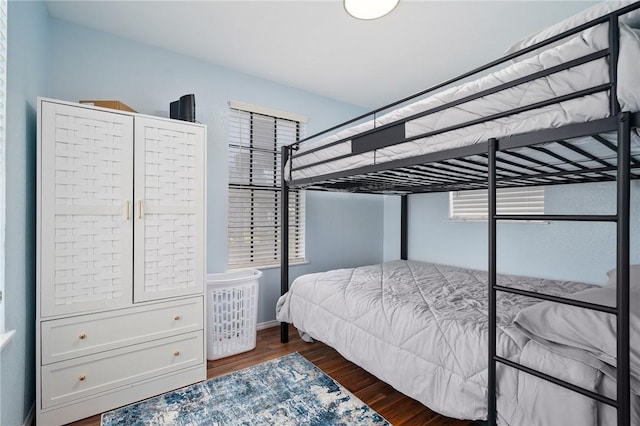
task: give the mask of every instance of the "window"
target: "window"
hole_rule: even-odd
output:
[[[281,160],[280,147],[300,140],[304,136],[306,118],[287,113],[275,111],[231,101],[229,129],[229,197],[228,220],[228,263],[229,269],[278,265],[280,261],[281,245],[280,218]],[[305,251],[305,199],[303,191],[291,191],[289,195],[289,254],[291,263],[299,263],[304,261]]]
[[[497,188],[497,214],[544,214],[544,187],[526,187],[524,188]],[[450,192],[450,220],[487,220],[488,216],[488,190],[471,190],[469,191],[460,191]]]

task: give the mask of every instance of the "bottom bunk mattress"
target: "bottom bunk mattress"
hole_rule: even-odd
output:
[[[488,341],[487,272],[442,265],[408,261],[395,261],[382,264],[306,275],[295,280],[288,293],[280,298],[277,305],[277,320],[295,325],[298,330],[333,347],[346,358],[359,365],[405,394],[418,400],[430,408],[447,416],[466,419],[487,419],[487,363]],[[532,377],[511,368],[498,365],[498,410],[500,424],[553,424],[574,425],[604,424],[598,417],[615,415],[615,410],[600,410],[602,405],[580,395]],[[537,304],[538,300],[499,292],[497,299],[497,351],[498,355],[543,371],[592,390],[607,393],[615,392],[615,388],[601,372],[585,363],[550,350],[538,341],[531,340],[512,321],[523,308]],[[586,284],[513,276],[499,275],[497,284],[561,296],[594,287]],[[551,403],[554,407],[534,405],[539,404]]]

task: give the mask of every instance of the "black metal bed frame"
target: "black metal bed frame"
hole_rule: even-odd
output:
[[[489,307],[488,425],[495,425],[497,420],[496,389],[496,367],[498,363],[528,373],[616,408],[618,426],[630,426],[629,320],[630,180],[640,178],[640,153],[631,155],[631,130],[640,128],[640,112],[621,112],[617,97],[617,62],[619,54],[619,17],[640,7],[640,1],[623,8],[423,91],[326,130],[282,149],[282,177],[281,212],[287,213],[289,189],[294,188],[372,193],[392,193],[401,195],[401,259],[408,259],[408,194],[487,188],[489,196],[488,295]],[[498,356],[496,352],[496,292],[505,292],[599,311],[617,316],[617,386],[616,399],[612,399]],[[562,221],[610,222],[616,223],[617,241],[617,299],[616,308],[502,286],[496,284],[497,242],[497,223],[504,220],[513,221],[531,220]],[[604,91],[610,94],[609,117],[601,119],[489,140],[483,143],[294,180],[290,178],[292,171],[319,165],[326,161],[315,162],[287,170],[287,164],[293,157],[308,155],[318,150],[351,140],[351,153],[325,160],[331,161],[442,133]],[[297,154],[300,144],[373,116],[374,122],[379,113],[447,86],[602,23],[609,23],[609,48],[521,78],[449,103],[323,146]],[[404,125],[414,119],[465,103],[532,80],[603,58],[609,61],[609,83],[442,129],[406,138]],[[498,215],[496,209],[496,191],[498,187],[511,187],[593,182],[595,181],[617,181],[617,211],[615,215]],[[281,214],[281,294],[287,293],[289,286],[288,235],[289,222],[287,214]],[[585,147],[577,146],[570,140],[581,137],[596,145],[602,154],[597,155]],[[281,342],[288,342],[288,323],[281,323]],[[616,144],[602,135],[616,134]]]

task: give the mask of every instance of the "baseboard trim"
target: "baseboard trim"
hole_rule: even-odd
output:
[[[274,321],[271,321],[260,323],[257,324],[257,330],[261,330],[278,326],[279,324],[280,326],[280,322],[276,320],[272,320]]]
[[[31,407],[31,408],[26,417],[22,426],[35,426],[35,406],[36,408],[35,401]]]

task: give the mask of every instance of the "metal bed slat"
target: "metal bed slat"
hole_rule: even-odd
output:
[[[466,182],[470,180],[468,176],[462,175],[458,175],[449,171],[441,170],[433,166],[436,164],[431,164],[427,166],[416,166],[411,169],[411,173],[415,173],[419,175],[429,176],[433,176],[437,177],[441,180],[448,182],[455,181]]]
[[[597,162],[604,166],[608,168],[613,168],[617,165],[607,162],[606,160],[599,158],[592,154],[563,140],[560,140],[556,142],[564,147],[577,153],[592,161]],[[639,176],[635,174],[631,173],[631,179],[637,179]],[[635,160],[632,156],[630,160]],[[603,173],[606,176],[610,176]],[[638,164],[638,162],[635,163]]]
[[[467,181],[471,180],[476,179],[480,177],[484,178],[484,175],[479,175],[475,173],[464,172],[460,171],[455,171],[444,167],[442,163],[433,163],[426,166],[416,166],[415,170],[435,173],[439,173],[444,176],[450,179],[458,179],[463,181]]]
[[[508,160],[504,158],[497,158],[497,162],[507,164],[516,167],[521,168],[525,170],[533,172],[535,174],[539,174],[541,170],[512,161]]]
[[[480,172],[482,174],[486,174],[487,168],[485,163],[482,163],[476,160],[467,159],[462,157],[461,159],[457,159],[445,160],[441,163],[456,167],[465,168],[471,168],[472,170]],[[462,163],[464,164],[457,164]]]
[[[423,179],[428,179],[425,181],[419,182],[418,186],[424,186],[426,182],[428,185],[437,184],[445,184],[453,182],[459,183],[463,184],[465,182],[469,182],[469,179],[458,178],[454,179],[448,179],[444,177],[436,175],[433,175],[427,172],[418,170],[415,170],[410,173],[413,174],[418,175],[423,177]]]
[[[592,170],[587,170],[585,171],[559,172],[549,173],[541,173],[537,175],[529,175],[529,178],[537,177],[541,179],[547,179],[547,183],[567,182],[580,183],[586,183],[606,180],[603,178],[597,179],[586,175],[595,172]],[[500,184],[509,183],[517,179],[505,178],[500,181]]]
[[[415,192],[419,193],[440,192],[447,191],[472,190],[479,189],[487,189],[486,180],[478,180],[473,182],[469,182],[467,187],[460,187],[460,185],[450,184],[444,185],[435,189],[430,186],[424,186],[415,188]]]
[[[585,171],[590,170],[597,175],[602,175],[602,173],[597,171],[593,166],[589,167],[579,161],[570,159],[556,152],[549,148],[534,146],[521,149],[514,152],[501,152],[502,155],[509,155],[517,158],[537,165],[539,167],[528,167],[536,174],[540,173],[542,168],[548,168],[559,171],[563,171],[569,174],[580,170]],[[562,162],[553,164],[543,160],[550,157]],[[509,162],[505,160],[506,164],[523,167],[522,163],[518,163],[513,161]],[[534,157],[527,151],[532,151],[535,153],[541,153],[542,157],[538,156]],[[569,165],[573,168],[558,167],[561,165]],[[498,162],[505,158],[500,156]],[[555,145],[551,143],[549,146]]]
[[[601,136],[599,135],[592,135],[592,139],[593,138],[598,141],[603,145],[607,147],[613,151],[615,153],[617,153],[617,149],[616,145],[615,145]],[[640,160],[639,160],[632,156],[630,161],[634,164],[640,164]],[[637,113],[633,115],[637,117],[640,119],[640,113]]]
[[[487,172],[487,167],[486,163],[483,163],[469,159],[457,159],[453,160],[448,160],[444,163],[456,161],[464,163],[473,168],[479,172],[485,177]],[[498,175],[507,177],[514,176],[520,176],[517,172],[503,167],[496,166],[496,172]]]
[[[611,176],[611,177],[607,179],[603,178],[599,179],[592,179],[584,180],[572,179],[571,176],[581,176],[585,174],[592,173],[614,172],[617,169],[614,167],[606,167],[608,168],[591,169],[587,170],[575,171],[566,171],[550,173],[541,173],[538,175],[539,177],[558,178],[562,178],[568,180],[572,180],[577,183],[581,183],[597,181],[610,180],[615,180],[615,176]],[[508,182],[510,178],[506,178],[500,181],[503,182]],[[636,166],[633,168],[638,168],[640,166]],[[531,174],[530,177],[534,177]]]
[[[529,148],[535,150],[536,150],[561,161],[566,164],[569,164],[579,169],[587,170],[589,168],[577,162],[564,157],[559,154],[552,151],[544,147],[533,146]]]
[[[433,167],[437,167],[443,170],[451,171],[453,173],[461,173],[468,176],[475,177],[482,176],[486,176],[486,169],[479,169],[475,167],[471,167],[467,165],[456,164],[451,161],[453,160],[447,160],[442,162],[433,164]],[[505,173],[500,173],[503,175]]]
[[[416,178],[412,178],[397,176],[380,176],[380,179],[374,180],[374,182],[378,182],[379,184],[390,185],[394,186],[401,183],[402,184],[411,186],[412,185],[417,185],[422,184],[421,181]]]
[[[615,116],[581,123],[570,124],[562,127],[545,129],[533,132],[501,138],[500,142],[502,149],[511,149],[559,140],[564,140],[595,135],[612,132],[617,130],[617,120]]]
[[[519,152],[501,152],[502,155],[506,155],[518,158],[536,164],[540,166],[549,168],[557,171],[564,172],[571,172],[571,170],[564,169],[555,165],[551,165],[542,161],[528,156]]]
[[[593,161],[598,162],[602,165],[606,167],[614,166],[614,165],[604,160],[597,157],[590,153],[567,142],[563,140],[560,140],[556,142],[564,147],[577,153],[578,154],[583,156]]]

